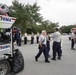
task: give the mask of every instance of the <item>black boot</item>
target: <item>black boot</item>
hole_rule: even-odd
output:
[[[50,59],[56,61],[56,59],[54,58],[52,58]]]
[[[35,61],[38,61],[37,57],[35,57]]]
[[[57,57],[57,59],[61,60],[61,57]]]

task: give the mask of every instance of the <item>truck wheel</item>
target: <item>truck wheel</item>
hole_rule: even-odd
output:
[[[0,63],[0,75],[7,75],[10,71],[10,65],[8,61],[6,60],[1,60]]]

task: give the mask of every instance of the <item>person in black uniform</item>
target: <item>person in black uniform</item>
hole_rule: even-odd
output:
[[[31,44],[34,44],[34,33],[32,31],[31,38]]]
[[[39,37],[39,33],[38,31],[36,37],[36,38],[38,44]]]
[[[24,44],[27,44],[27,33],[25,31],[24,38]]]
[[[21,46],[21,36],[20,31],[17,31],[16,34],[17,45],[20,46]]]
[[[42,53],[43,52],[45,58],[45,62],[48,63],[50,63],[50,61],[48,61],[48,55],[47,44],[46,35],[46,31],[44,30],[43,29],[42,33],[39,38],[39,51],[37,55],[35,56],[35,60],[38,61],[38,59]]]
[[[50,53],[49,55],[50,49],[50,35],[49,37],[50,34],[48,32],[46,37],[47,39],[47,43],[48,55],[49,59],[50,57]]]
[[[75,45],[76,43],[76,31],[74,32],[75,36]]]

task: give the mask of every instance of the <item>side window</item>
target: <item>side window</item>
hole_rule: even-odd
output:
[[[11,36],[10,38],[10,32],[1,32],[0,35],[0,45],[11,43],[10,42],[11,38],[10,40]]]

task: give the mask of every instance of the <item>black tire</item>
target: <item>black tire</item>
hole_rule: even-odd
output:
[[[6,60],[0,60],[0,75],[7,75],[9,73],[11,68],[10,69],[10,65],[8,61]]]

